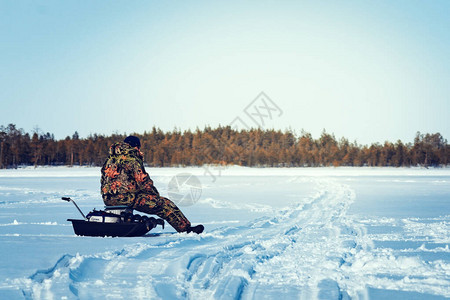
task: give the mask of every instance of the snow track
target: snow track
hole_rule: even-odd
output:
[[[156,245],[134,244],[126,247],[120,252],[86,256],[63,256],[52,269],[35,272],[25,284],[24,294],[30,297],[40,295],[70,295],[80,299],[99,298],[121,298],[131,294],[139,298],[240,299],[309,298],[328,298],[365,297],[365,287],[354,281],[351,270],[345,271],[342,267],[349,264],[361,251],[367,251],[372,242],[366,238],[364,227],[354,223],[346,217],[346,213],[355,196],[349,187],[330,180],[314,179],[310,183],[317,185],[317,193],[294,207],[278,211],[273,216],[256,219],[246,226],[236,227],[223,227],[199,236],[191,234],[168,235],[164,241]]]
[[[350,212],[361,200],[359,193],[357,200],[353,181],[327,176],[282,176],[270,178],[252,177],[246,180],[253,184],[242,190],[241,200],[232,197],[223,186],[235,184],[233,191],[239,189],[241,179],[223,178],[223,184],[208,186],[209,195],[197,203],[196,212],[207,211],[207,232],[200,235],[190,234],[154,233],[142,238],[105,238],[75,237],[64,219],[73,215],[72,208],[56,202],[61,193],[45,194],[39,189],[33,194],[15,199],[20,191],[12,192],[8,201],[0,205],[12,213],[12,218],[5,214],[0,225],[4,240],[20,245],[33,245],[37,250],[52,252],[45,256],[50,262],[40,264],[43,268],[25,275],[6,278],[0,282],[0,299],[4,291],[17,298],[16,287],[26,299],[277,299],[362,299],[450,297],[450,235],[450,216],[416,217],[380,217],[375,214],[365,217]],[[15,213],[21,206],[33,208],[45,207],[45,211],[59,216],[55,219],[43,218],[31,209],[27,219]],[[82,190],[81,204],[91,208],[94,190]],[[47,246],[56,242],[63,243],[51,251]],[[15,261],[21,262],[20,254],[16,254]],[[34,246],[29,239],[40,241]],[[278,188],[275,192],[269,182]],[[276,195],[279,190],[285,194]],[[373,180],[369,179],[371,188]]]

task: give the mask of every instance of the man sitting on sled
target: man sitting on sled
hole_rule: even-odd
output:
[[[101,170],[101,191],[103,200],[106,206],[111,206],[126,205],[138,211],[159,216],[168,222],[174,228],[179,232],[189,232],[201,233],[204,229],[204,225],[199,225],[192,227],[189,221],[175,204],[170,200],[160,196],[158,191],[146,171],[143,164],[143,155],[140,149],[141,144],[139,138],[134,136],[128,136],[123,142],[119,142],[112,144],[109,150],[109,155]]]

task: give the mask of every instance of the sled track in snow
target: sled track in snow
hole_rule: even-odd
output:
[[[279,297],[314,298],[330,297],[338,299],[348,297],[364,297],[365,290],[348,278],[349,274],[343,274],[341,267],[352,259],[357,252],[371,246],[370,241],[366,240],[363,227],[356,226],[346,218],[346,212],[355,197],[349,187],[329,180],[311,179],[311,183],[317,185],[317,193],[294,207],[278,211],[274,216],[257,219],[246,226],[221,228],[201,236],[184,235],[174,235],[157,245],[136,244],[114,253],[105,253],[93,256],[63,256],[53,268],[37,272],[25,282],[24,295],[30,299],[34,296],[69,295],[82,299],[97,298],[104,296],[116,297],[133,295],[137,298],[175,298],[258,299]],[[132,283],[127,283],[129,278],[133,278]]]
[[[108,252],[95,255],[77,256],[63,255],[52,269],[38,271],[26,280],[17,280],[17,284],[23,287],[25,298],[49,298],[62,295],[80,299],[128,298],[137,299],[277,299],[368,299],[367,286],[395,287],[401,281],[378,275],[376,264],[393,264],[395,274],[407,276],[410,270],[402,268],[403,258],[393,258],[391,253],[374,251],[372,242],[363,224],[356,222],[345,214],[356,196],[349,186],[324,178],[307,179],[316,186],[316,193],[292,207],[278,211],[271,216],[254,220],[245,226],[233,227],[223,227],[199,236],[190,234],[160,235],[161,243],[151,245],[143,243],[132,244],[117,252]],[[433,289],[440,289],[440,295],[450,293],[444,288],[448,282],[446,266],[429,266],[419,261],[405,263],[415,263],[420,271],[437,273],[437,281],[431,283],[419,278],[399,284],[407,290],[433,293]]]

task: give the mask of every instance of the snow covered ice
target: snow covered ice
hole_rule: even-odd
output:
[[[68,218],[81,218],[74,205],[60,200],[62,196],[71,196],[84,212],[104,207],[99,193],[100,168],[34,168],[0,171],[0,299],[296,299],[442,299],[450,297],[450,169],[388,168],[253,168],[231,167],[221,170],[213,168],[179,168],[147,169],[162,195],[168,195],[167,184],[178,173],[192,173],[202,182],[201,198],[193,206],[180,207],[193,224],[202,223],[206,226],[205,234],[177,234],[170,226],[152,231],[144,237],[126,238],[76,237]]]

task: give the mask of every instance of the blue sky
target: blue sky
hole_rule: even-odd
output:
[[[29,133],[37,126],[44,132],[54,133],[59,139],[78,131],[80,135],[143,132],[155,126],[166,130],[227,125],[238,117],[251,126],[245,110],[262,91],[281,109],[265,126],[283,130],[289,127],[299,133],[303,129],[318,138],[324,129],[339,138],[343,136],[363,144],[388,140],[410,142],[418,131],[425,133],[439,132],[450,139],[450,124],[448,117],[450,110],[450,1],[253,1],[249,2],[163,1],[0,1],[0,125],[15,124]]]

